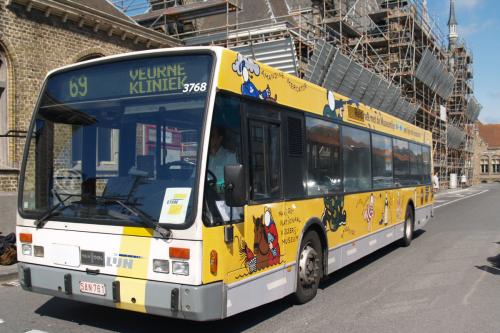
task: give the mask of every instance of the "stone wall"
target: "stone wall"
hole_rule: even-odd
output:
[[[147,47],[143,44],[135,44],[133,40],[127,39],[123,40],[118,36],[109,36],[107,32],[85,26],[81,27],[76,22],[70,21],[63,22],[62,17],[50,16],[46,17],[43,13],[34,9],[28,12],[25,8],[15,4],[6,5],[7,0],[0,0],[0,48],[5,52],[8,62],[8,129],[27,130],[35,104],[45,76],[52,69],[77,62],[81,59],[93,55],[109,55],[139,50]],[[11,165],[19,167],[22,157],[24,139],[9,139],[9,146],[8,157]],[[0,170],[0,191],[17,191],[17,172],[12,170]]]

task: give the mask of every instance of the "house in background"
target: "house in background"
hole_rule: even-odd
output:
[[[475,144],[474,155],[474,182],[477,183],[500,182],[500,124],[483,124],[478,121]]]

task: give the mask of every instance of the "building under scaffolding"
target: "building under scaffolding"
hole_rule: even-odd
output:
[[[427,0],[159,0],[151,0],[147,3],[137,0],[114,0],[115,4],[142,25],[179,39],[186,45],[220,45],[234,49],[248,56],[394,115],[432,132],[433,140],[434,166],[444,184],[450,173],[472,177],[472,153],[474,125],[482,108],[473,95],[472,54],[463,41],[459,40],[453,0],[450,4],[449,32],[447,37],[427,13]]]

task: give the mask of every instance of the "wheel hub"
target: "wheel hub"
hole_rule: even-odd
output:
[[[314,248],[308,245],[302,250],[300,257],[299,264],[299,278],[302,285],[310,285],[316,282],[319,272],[319,258],[317,253]]]

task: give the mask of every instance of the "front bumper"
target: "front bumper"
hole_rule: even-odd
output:
[[[224,318],[226,313],[226,291],[222,282],[199,286],[193,286],[162,282],[133,279],[100,274],[95,275],[80,271],[23,263],[18,263],[19,277],[22,288],[29,291],[89,303],[171,317],[200,321],[216,320]],[[106,288],[106,295],[102,296],[89,294],[80,292],[79,281],[93,282],[103,284]]]

